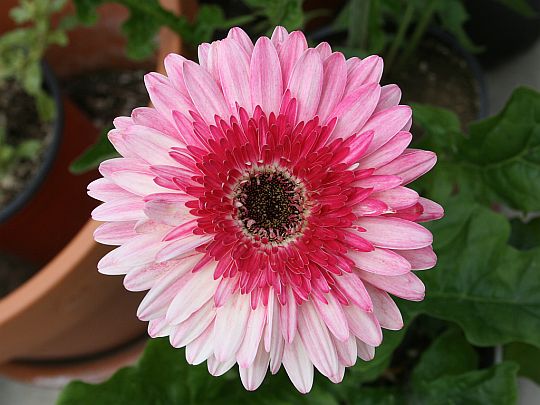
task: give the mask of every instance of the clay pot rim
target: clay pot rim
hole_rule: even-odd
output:
[[[54,163],[62,142],[63,137],[64,117],[64,111],[60,88],[56,77],[50,66],[45,61],[41,61],[41,67],[43,78],[43,83],[53,100],[56,108],[51,130],[53,138],[50,144],[44,154],[43,160],[37,172],[29,182],[25,186],[21,192],[2,209],[0,209],[0,224],[8,220],[26,205],[37,192],[47,177]]]
[[[19,360],[0,365],[0,375],[16,381],[33,384],[40,387],[60,389],[73,380],[78,380],[90,383],[99,383],[105,380],[120,368],[135,364],[143,352],[149,339],[147,336],[143,336],[120,347],[89,358],[58,362],[50,361],[39,362]]]

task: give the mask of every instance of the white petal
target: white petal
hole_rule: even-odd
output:
[[[197,311],[211,299],[217,287],[218,283],[213,277],[213,273],[217,262],[215,262],[195,273],[189,273],[183,276],[182,282],[177,285],[176,294],[171,303],[167,311],[167,318],[171,324],[178,324],[187,320],[193,313]]]
[[[255,310],[252,309],[249,315],[249,319],[247,323],[245,335],[241,346],[237,354],[237,361],[240,367],[245,368],[250,367],[254,360],[260,343],[266,319],[266,308],[260,303]]]
[[[213,331],[214,323],[208,326],[206,330],[197,338],[186,346],[186,359],[189,364],[198,365],[205,361],[212,355],[213,351]]]
[[[170,341],[172,346],[177,348],[185,346],[200,336],[213,321],[216,313],[212,300],[208,300],[206,304],[201,307],[183,322],[176,326],[174,333],[170,337]]]
[[[319,315],[324,321],[331,333],[340,341],[344,341],[348,339],[349,335],[349,330],[346,318],[340,303],[337,300],[332,294],[326,294],[325,297],[329,303],[326,304],[317,299],[313,300],[313,302]]]
[[[344,306],[343,308],[346,315],[350,330],[358,338],[370,345],[377,346],[382,342],[382,332],[379,323],[373,313],[368,313],[363,311],[354,305]]]
[[[249,295],[241,294],[236,294],[227,301],[224,306],[218,308],[215,322],[214,335],[215,342],[214,347],[214,355],[218,361],[226,361],[232,358],[232,362],[236,362],[236,355],[244,337],[247,323],[251,309]]]
[[[308,356],[300,337],[296,337],[292,342],[285,344],[283,356],[283,364],[286,371],[294,386],[302,393],[307,393],[312,389],[314,373],[313,365]]]
[[[328,377],[337,374],[339,365],[337,353],[328,330],[326,326],[310,301],[306,301],[300,306],[298,316],[298,331],[305,348],[308,353],[311,360],[317,369],[324,375]]]
[[[269,364],[269,354],[264,349],[264,345],[262,341],[261,341],[258,348],[255,359],[251,365],[247,368],[240,367],[239,369],[241,380],[245,388],[250,391],[256,390],[262,383],[265,377]]]
[[[217,377],[223,375],[233,367],[235,363],[235,359],[234,358],[223,361],[218,361],[214,356],[210,356],[207,361],[208,369],[210,374]]]
[[[398,307],[391,297],[385,292],[377,288],[367,284],[366,287],[371,295],[374,307],[374,313],[382,327],[391,330],[400,330],[403,326],[403,320]]]

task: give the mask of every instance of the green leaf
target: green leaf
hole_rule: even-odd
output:
[[[478,405],[504,405],[515,404],[517,400],[517,387],[516,376],[518,368],[514,363],[503,363],[487,369],[471,371],[463,374],[446,376],[435,380],[414,393],[410,402],[416,405],[453,405],[457,404]],[[455,353],[446,353],[447,357]]]
[[[352,383],[356,384],[362,382],[369,382],[374,380],[380,376],[388,367],[392,359],[392,356],[395,350],[400,344],[405,336],[406,329],[405,327],[398,331],[392,331],[384,330],[384,336],[382,344],[376,348],[376,353],[373,360],[366,362],[359,360],[354,367],[349,368],[349,376],[344,383]],[[407,321],[407,325],[411,321]]]
[[[9,12],[9,14],[12,20],[18,24],[21,24],[30,21],[32,18],[32,9],[24,5],[24,3],[16,7],[12,8]]]
[[[128,57],[135,59],[143,59],[151,55],[155,48],[155,38],[160,27],[160,22],[156,20],[153,16],[149,14],[144,10],[140,10],[136,8],[132,8],[130,11],[130,16],[122,26],[122,31],[128,40],[126,50]],[[150,4],[156,4],[156,8],[160,5],[154,0],[144,0]]]
[[[36,107],[40,118],[42,122],[48,122],[52,121],[56,113],[56,105],[54,99],[50,96],[44,91],[40,89],[40,90],[33,95],[35,99]]]
[[[37,154],[40,150],[42,146],[42,141],[34,139],[30,139],[20,143],[15,150],[16,157],[19,158],[31,159],[35,158]]]
[[[442,108],[419,104],[413,104],[413,121],[420,130],[415,132],[414,147],[434,151],[438,156],[438,164],[429,172],[416,181],[413,185],[422,195],[444,204],[459,188],[461,194],[476,196],[485,194],[485,188],[481,181],[480,170],[471,170],[457,161],[460,156],[460,146],[464,140],[464,136],[461,132],[459,120],[456,114],[449,110]]]
[[[242,0],[245,4],[256,12],[262,14],[266,19],[270,28],[271,27],[281,25],[288,29],[289,31],[302,28],[304,21],[304,16],[302,8],[303,0]]]
[[[419,362],[412,375],[412,382],[414,386],[421,387],[432,382],[433,380],[451,375],[458,375],[476,369],[478,365],[478,356],[475,350],[466,340],[462,332],[456,328],[451,328],[437,338],[431,345],[422,355]]]
[[[429,194],[433,193],[444,200],[449,197],[448,191],[457,186],[478,201],[488,205],[498,202],[520,211],[540,211],[540,93],[526,88],[518,88],[512,95],[502,112],[492,117],[471,125],[469,137],[461,136],[457,130],[455,119],[446,110],[423,106],[415,106],[415,118],[429,136],[416,142],[416,146],[433,150],[438,153],[442,163],[418,182]],[[442,184],[447,195],[440,190]]]
[[[441,142],[440,144],[444,145],[447,137],[453,134],[461,134],[459,118],[453,111],[438,107],[417,103],[413,103],[412,105],[413,113],[413,120],[415,124],[418,124],[426,130],[427,134],[430,138],[436,138],[437,141]]]
[[[470,200],[462,198],[453,198],[445,206],[446,214],[444,218],[430,225],[434,238],[434,247],[439,257],[437,267],[433,270],[417,273],[426,284],[426,299],[420,303],[403,303],[410,309],[459,324],[463,329],[469,341],[480,346],[486,346],[518,341],[539,345],[540,327],[540,249],[525,251],[519,251],[507,244],[510,232],[510,225],[506,218]]]
[[[465,339],[461,331],[456,328],[450,328],[436,339],[422,355],[412,374],[412,385],[409,391],[409,403],[424,405],[460,404],[507,405],[516,402],[516,378],[517,366],[512,363],[504,363],[485,370],[477,370],[478,364],[478,356],[473,348]]]
[[[75,174],[81,174],[96,168],[102,161],[119,156],[107,137],[107,134],[110,128],[103,130],[96,143],[83,152],[83,154],[74,161],[70,166],[70,171]]]
[[[65,45],[67,38],[63,28],[51,29],[51,20],[54,13],[64,5],[65,0],[21,0],[18,7],[13,8],[10,13],[13,19],[19,24],[24,23],[24,26],[10,31],[0,36],[0,83],[5,80],[13,80],[24,89],[26,93],[34,98],[37,110],[41,121],[46,122],[54,118],[55,106],[53,101],[43,88],[42,71],[41,62],[49,44],[56,44]]]
[[[85,24],[90,25],[96,22],[98,15],[95,9],[106,1],[104,0],[73,0],[76,7],[77,17],[78,15],[79,20]]]
[[[518,218],[511,220],[511,234],[509,244],[521,250],[527,250],[538,247],[540,246],[540,216],[527,222],[524,222]]]
[[[186,27],[186,31],[182,37],[189,43],[193,45],[198,45],[199,43],[212,41],[215,30],[222,27],[226,28],[225,19],[225,14],[221,7],[214,5],[205,4],[200,7],[198,11],[194,25],[191,27]]]
[[[353,405],[396,405],[405,403],[403,399],[403,395],[396,389],[388,388],[363,388],[357,391],[355,395],[349,399],[348,404]]]
[[[269,405],[292,404],[339,405],[331,395],[322,385],[316,385],[309,395],[298,394],[282,371],[276,376],[267,375],[267,380],[256,392],[248,392],[241,385],[235,369],[217,378],[209,374],[206,365],[193,366],[186,363],[183,350],[172,348],[166,338],[150,340],[141,361],[135,366],[122,369],[105,383],[94,385],[78,382],[72,382],[63,391],[58,401],[58,405],[107,405],[128,404],[132,405],[143,404],[191,404],[195,405],[214,404],[219,405],[240,404],[265,404]]]
[[[539,384],[540,384],[540,349],[531,345],[520,343],[512,343],[504,346],[504,359],[512,361],[519,365],[519,375],[529,378]]]
[[[470,139],[461,145],[460,150],[464,160],[482,168],[483,182],[490,187],[497,195],[501,201],[516,209],[526,211],[533,211],[540,210],[540,93],[530,89],[520,88],[515,90],[507,104],[501,113],[493,117],[470,126]]]

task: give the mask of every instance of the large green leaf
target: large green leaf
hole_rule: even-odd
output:
[[[477,170],[481,168],[484,182],[498,195],[500,199],[511,207],[525,211],[531,211],[540,210],[540,93],[526,88],[520,88],[515,90],[506,106],[501,113],[491,118],[472,125],[470,129],[470,138],[460,146],[460,150],[464,163],[471,163],[470,170]]]
[[[445,110],[426,106],[415,106],[415,119],[424,129],[427,135],[418,142],[418,146],[436,151],[442,160],[441,164],[418,183],[423,185],[428,194],[446,200],[454,186],[472,195],[478,201],[485,203],[500,202],[512,208],[522,211],[540,211],[540,93],[526,88],[516,89],[502,112],[495,116],[471,125],[468,138],[457,132],[455,117]]]
[[[456,329],[449,329],[437,338],[423,354],[412,375],[412,386],[409,392],[408,402],[412,404],[440,405],[447,404],[509,405],[516,402],[516,378],[517,366],[512,363],[505,363],[483,370],[477,370],[478,364],[478,358],[473,348],[465,339],[462,333]]]
[[[241,385],[237,372],[233,370],[220,377],[214,377],[209,374],[205,364],[197,366],[188,365],[184,357],[184,350],[173,348],[165,338],[150,341],[140,362],[135,366],[122,369],[105,383],[94,385],[81,382],[72,382],[63,391],[58,401],[58,405],[116,405],[120,404],[139,405],[149,405],[190,404],[197,405],[214,404],[218,405],[241,404],[266,404],[270,405],[301,404],[337,405],[337,401],[325,387],[329,383],[323,382],[317,383],[308,395],[299,394],[288,380],[284,372],[280,372],[277,376],[267,376],[266,382],[255,392],[248,392]]]
[[[451,328],[441,335],[432,344],[423,354],[419,362],[412,375],[412,381],[415,386],[419,387],[423,387],[429,384],[436,379],[452,375],[458,375],[476,369],[478,365],[478,356],[475,350],[466,340],[461,331]]]
[[[454,405],[458,404],[477,405],[508,405],[515,404],[517,399],[517,390],[516,375],[518,367],[513,363],[503,363],[488,369],[471,371],[460,375],[453,375],[437,379],[427,385],[414,393],[409,403],[417,405]],[[447,352],[445,356],[454,355]]]
[[[434,247],[439,257],[436,269],[418,273],[426,285],[426,299],[420,303],[403,303],[407,308],[458,323],[472,343],[482,346],[501,344],[518,340],[539,346],[540,326],[540,248],[521,252],[507,244],[510,232],[510,225],[506,218],[473,201],[462,198],[453,198],[445,205],[446,213],[445,218],[430,225],[434,235]]]
[[[520,343],[512,343],[504,347],[504,359],[512,361],[516,363],[520,366],[519,370],[519,374],[529,378],[539,384],[540,384],[540,349],[531,345]]]

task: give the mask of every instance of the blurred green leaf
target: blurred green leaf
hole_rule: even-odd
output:
[[[151,55],[155,48],[155,38],[160,27],[160,23],[156,20],[144,10],[134,8],[130,10],[130,16],[122,26],[122,31],[128,40],[127,45],[127,55],[134,59],[142,59]],[[154,3],[159,7],[158,1],[150,0],[146,0],[147,2]]]
[[[242,0],[245,4],[254,10],[254,12],[264,15],[268,22],[269,27],[273,29],[273,26],[281,25],[290,31],[297,29],[302,28],[304,23],[304,16],[302,8],[303,0]]]
[[[96,168],[102,161],[119,156],[113,146],[108,139],[107,134],[110,128],[103,130],[96,143],[88,148],[85,152],[71,164],[70,171],[75,174],[81,174]]]
[[[540,219],[538,217],[525,222],[518,218],[511,220],[511,234],[509,244],[521,250],[527,250],[538,247],[540,246]]]
[[[522,343],[515,342],[504,346],[504,359],[517,363],[519,366],[519,375],[526,377],[534,381],[538,384],[540,384],[540,349],[534,346]]]
[[[446,139],[443,137],[454,134],[458,134],[461,132],[459,118],[454,112],[443,108],[416,103],[412,103],[414,122],[419,124],[429,130],[429,136],[436,138],[443,138],[442,143],[444,146]]]
[[[55,109],[54,103],[43,88],[41,65],[43,56],[50,44],[65,45],[67,42],[66,29],[62,22],[55,30],[51,26],[51,21],[53,14],[61,9],[65,4],[65,0],[20,0],[19,5],[11,9],[10,16],[19,24],[25,24],[24,26],[12,30],[0,36],[0,84],[7,80],[13,80],[24,89],[27,94],[34,97],[39,117],[44,122],[50,121],[54,117]]]
[[[97,7],[102,4],[106,0],[73,0],[74,5],[75,3],[77,15],[80,21],[88,25],[95,23],[98,17],[96,10]]]
[[[36,105],[37,110],[40,118],[43,122],[48,122],[52,121],[56,113],[56,105],[54,99],[41,89],[40,89],[34,94]]]
[[[20,143],[15,150],[16,158],[35,159],[37,154],[42,147],[42,141],[35,139],[31,139]]]
[[[462,332],[455,328],[451,328],[437,338],[423,354],[412,375],[412,382],[414,386],[421,387],[430,384],[433,380],[450,375],[458,375],[478,368],[478,356],[475,350],[466,340]]]
[[[478,357],[474,349],[465,339],[461,331],[455,328],[451,328],[437,338],[423,354],[412,374],[412,389],[409,398],[409,403],[423,405],[461,404],[496,405],[506,405],[515,403],[517,395],[516,378],[517,366],[512,363],[503,363],[484,370],[477,370],[478,364]]]
[[[406,327],[405,327],[399,331],[391,331],[385,330],[383,342],[380,346],[376,348],[376,354],[373,360],[366,362],[360,360],[352,367],[348,371],[350,375],[344,383],[350,383],[355,384],[373,381],[381,375],[388,367],[392,359],[392,356],[395,350],[401,343],[406,333]]]
[[[479,405],[504,405],[515,404],[517,400],[517,387],[516,376],[518,368],[514,363],[503,363],[487,369],[471,371],[460,375],[451,375],[437,379],[426,385],[422,389],[415,392],[409,402],[416,405],[452,405],[456,404]],[[447,357],[451,353],[446,353]]]
[[[18,6],[11,9],[9,12],[10,17],[18,24],[22,24],[31,20],[32,18],[32,10],[27,7],[22,6]]]
[[[355,395],[348,399],[347,404],[354,405],[397,405],[406,403],[402,394],[397,389],[388,387],[386,388],[363,388],[357,391]]]

